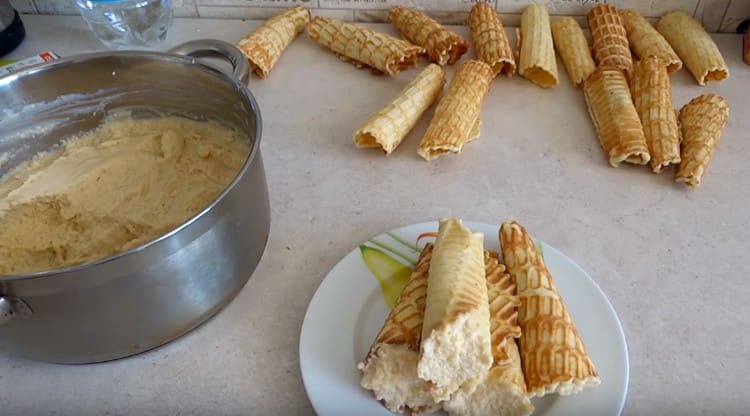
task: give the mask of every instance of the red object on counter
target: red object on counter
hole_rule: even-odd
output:
[[[750,19],[746,19],[737,27],[736,32],[743,34],[742,51],[742,58],[744,63],[750,65]]]

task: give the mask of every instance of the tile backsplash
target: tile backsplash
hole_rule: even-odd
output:
[[[370,22],[384,21],[387,16],[386,10],[397,5],[412,7],[424,10],[437,19],[446,23],[460,23],[465,20],[469,9],[478,0],[173,0],[176,17],[185,17],[264,19],[284,8],[299,5],[311,8],[314,15],[323,15],[350,20]],[[522,10],[529,4],[538,3],[544,4],[552,15],[567,15],[577,17],[579,21],[585,24],[585,13],[597,3],[611,3],[621,8],[633,8],[652,20],[669,11],[682,10],[696,17],[710,31],[734,32],[739,24],[750,17],[750,0],[490,0],[501,14],[505,25],[512,26],[518,24]],[[22,13],[55,14],[77,14],[74,0],[11,0],[12,5]]]

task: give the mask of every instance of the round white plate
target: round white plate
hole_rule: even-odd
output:
[[[322,416],[357,415],[387,416],[392,414],[375,400],[370,392],[359,387],[360,373],[355,366],[364,357],[389,312],[377,279],[364,263],[361,251],[358,247],[344,257],[329,273],[318,288],[308,307],[300,335],[300,364],[303,381],[309,398],[317,414]],[[562,416],[567,415],[620,415],[626,398],[629,375],[628,353],[622,327],[612,306],[602,291],[586,272],[570,259],[552,247],[540,242],[545,260],[572,318],[578,327],[584,343],[601,377],[601,385],[572,396],[549,395],[532,401],[536,409],[534,415]],[[403,227],[380,235],[363,244],[380,249],[387,254],[393,253],[376,244],[381,243],[416,261],[419,253],[398,241],[414,243],[421,233],[437,231],[437,221]],[[499,251],[498,226],[464,221],[471,230],[485,233],[485,248]]]

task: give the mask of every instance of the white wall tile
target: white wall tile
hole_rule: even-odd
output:
[[[520,14],[528,6],[534,4],[541,4],[545,6],[550,15],[584,15],[594,6],[601,3],[606,3],[602,0],[498,0],[497,10],[501,13],[509,13]]]
[[[310,10],[313,17],[318,16],[328,17],[348,21],[355,21],[354,10],[350,9],[329,9],[315,8]]]
[[[325,8],[341,8],[364,9],[389,9],[396,6],[402,6],[409,7],[421,10],[438,10],[446,12],[461,11],[468,11],[479,0],[319,0],[320,7]],[[494,6],[497,2],[493,0],[488,2]]]
[[[287,8],[255,7],[227,6],[204,6],[198,5],[197,7],[199,17],[206,18],[231,19],[266,19],[282,12]]]
[[[173,0],[172,3],[175,17],[198,17],[197,8],[194,0]]]
[[[14,9],[20,13],[37,13],[37,9],[32,0],[11,0],[11,4]]]
[[[746,19],[750,19],[750,1],[746,0],[732,0],[726,12],[724,19],[721,24],[720,31],[725,32],[735,32],[739,24]]]
[[[646,17],[659,17],[668,12],[680,10],[692,15],[697,7],[699,0],[662,0],[658,1],[646,0],[611,0],[606,2],[616,5],[619,8],[627,8],[634,9]]]
[[[197,6],[230,6],[253,7],[287,8],[298,5],[309,7],[318,7],[318,0],[196,0]]]
[[[300,5],[311,8],[315,14],[365,22],[378,22],[387,21],[387,10],[398,5],[410,7],[426,11],[437,20],[447,24],[460,24],[465,22],[468,10],[480,0],[173,0],[176,17],[198,17],[262,19],[291,6]],[[634,8],[651,21],[669,11],[680,10],[694,16],[710,31],[733,32],[741,21],[750,16],[750,0],[485,0],[500,11],[505,26],[516,26],[520,21],[520,14],[529,4],[544,4],[552,18],[564,15],[573,17],[585,26],[585,14],[597,4],[610,2],[620,8]],[[74,0],[10,0],[19,11],[26,13],[59,14],[78,14]]]
[[[729,6],[730,0],[700,0],[694,16],[703,26],[708,32],[716,32],[720,27]]]
[[[425,12],[432,18],[443,24],[452,25],[463,25],[467,24],[468,18],[468,12],[460,11],[449,12],[426,10]],[[375,10],[363,9],[354,11],[354,17],[355,21],[377,23],[382,22],[386,23],[390,22],[388,15],[388,10]]]
[[[77,15],[79,12],[75,5],[75,0],[34,0],[38,13],[43,14]]]

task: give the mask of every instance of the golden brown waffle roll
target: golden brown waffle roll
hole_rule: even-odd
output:
[[[507,416],[529,416],[535,410],[528,397],[518,347],[514,339],[509,338],[506,346],[509,361],[504,364],[494,364],[482,381],[471,394],[467,394],[462,387],[455,393],[448,402],[443,402],[443,407],[450,416],[494,416],[498,415]]]
[[[363,373],[360,383],[364,388],[372,391],[377,400],[381,401],[389,410],[400,413],[405,412],[416,413],[437,411],[440,406],[436,405],[430,394],[430,384],[417,377],[417,367],[427,287],[429,266],[433,250],[433,244],[427,244],[421,253],[418,262],[407,283],[377,336],[363,362],[357,366]]]
[[[676,164],[680,162],[679,135],[672,98],[669,75],[663,60],[657,56],[650,56],[639,61],[634,64],[631,79],[631,88],[634,105],[640,118],[650,157],[650,165],[654,173],[660,173],[671,164]]]
[[[521,304],[516,295],[516,286],[511,275],[507,271],[505,266],[498,261],[498,252],[485,251],[484,255],[485,265],[485,274],[488,291],[490,314],[490,323],[492,342],[493,364],[506,364],[510,359],[506,346],[506,342],[512,342],[512,338],[517,338],[521,336],[521,330],[517,323],[517,308]]]
[[[729,118],[730,111],[729,106],[724,98],[713,93],[699,96],[693,99],[680,110],[679,120],[682,131],[682,147],[681,162],[675,178],[677,182],[683,182],[689,187],[696,187],[700,184],[713,152],[721,137]]]
[[[586,387],[600,385],[600,379],[594,366],[587,353],[577,329],[568,313],[566,306],[555,285],[553,279],[533,241],[524,228],[513,220],[501,225],[500,234],[503,258],[517,285],[517,295],[521,301],[518,318],[522,331],[520,342],[520,352],[524,375],[528,392],[531,397],[540,397],[550,393],[557,393],[561,395],[576,394]]]
[[[550,25],[550,20],[546,9],[541,5],[530,5],[522,12],[520,28],[516,30],[519,54],[518,70],[519,74],[534,83],[545,88],[552,87],[558,84],[558,78],[556,61]]]
[[[683,61],[699,85],[703,86],[708,81],[718,81],[726,79],[729,75],[729,71],[723,58],[716,44],[698,21],[683,12],[676,11],[668,13],[661,17],[656,26],[657,30],[665,37]]]
[[[468,389],[462,386],[442,407],[452,415],[529,415],[534,410],[528,398],[517,345],[515,339],[521,336],[521,330],[517,323],[517,307],[521,305],[516,295],[516,286],[511,275],[507,272],[505,266],[499,263],[497,252],[485,251],[485,274],[487,282],[490,311],[490,321],[493,357],[493,363],[488,373],[480,380],[473,393],[467,393]]]
[[[478,59],[488,64],[492,69],[495,76],[502,73],[507,76],[511,76],[515,72],[516,66],[512,51],[502,23],[498,14],[492,6],[487,3],[479,2],[473,6],[469,14],[469,25],[474,45],[475,52]]]
[[[425,53],[424,49],[408,42],[385,34],[364,28],[336,19],[316,16],[308,26],[308,34],[312,39],[336,53],[343,61],[350,62],[359,68],[367,66],[379,73],[385,73],[392,76],[400,71],[417,65],[421,55]]]
[[[551,27],[555,48],[560,56],[571,80],[578,87],[582,86],[583,82],[596,68],[588,43],[580,26],[572,17],[563,17],[552,22]]]
[[[627,34],[629,45],[632,50],[640,59],[644,59],[650,56],[656,56],[662,59],[665,64],[669,73],[673,73],[679,70],[682,66],[682,62],[665,38],[642,16],[636,11],[631,9],[619,10],[621,18]]]
[[[448,30],[432,18],[421,12],[404,7],[394,7],[389,13],[390,20],[398,29],[403,37],[417,45],[422,46],[426,51],[431,61],[440,65],[453,64],[468,50],[468,42],[460,36]]]
[[[645,164],[649,162],[650,157],[641,123],[632,101],[627,81],[623,73],[617,69],[606,67],[599,67],[584,83],[583,87],[586,104],[601,145],[607,156],[611,166],[616,167],[623,161],[636,164]]]
[[[483,254],[483,233],[472,233],[459,219],[441,219],[429,270],[427,293],[417,374],[420,378],[433,384],[432,395],[436,402],[444,401],[463,384],[481,376],[490,368],[492,361],[489,306]]]
[[[489,89],[493,76],[491,68],[484,61],[470,60],[460,66],[450,83],[449,87],[436,106],[435,113],[418,148],[418,154],[426,160],[431,160],[449,152],[460,153],[465,143],[478,136],[479,120],[480,111],[483,100]]]
[[[629,46],[627,35],[621,19],[616,8],[610,4],[601,4],[592,8],[587,15],[588,24],[591,32],[593,53],[595,60],[599,66],[608,66],[616,68],[628,73],[632,70],[632,58]]]
[[[309,10],[300,6],[296,6],[289,9],[284,12],[269,19],[251,33],[240,40],[236,45],[247,58],[254,73],[261,78],[267,77],[270,71],[286,48],[298,34],[302,32],[311,19]]]
[[[402,90],[394,100],[367,120],[364,125],[355,132],[353,139],[357,147],[380,147],[386,154],[390,154],[401,142],[406,135],[412,130],[426,110],[430,107],[440,94],[445,83],[445,75],[441,67],[435,64],[430,64],[413,80]]]

